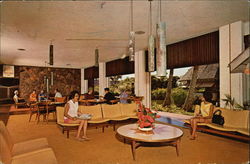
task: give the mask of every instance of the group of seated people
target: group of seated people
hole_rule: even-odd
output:
[[[45,94],[43,90],[42,89],[38,95],[37,97],[36,90],[32,90],[34,91],[30,94],[29,99],[30,102],[35,102],[40,101],[38,102],[48,100],[48,96]],[[56,90],[55,88],[55,94],[54,98],[61,97],[62,97],[62,95],[57,88]]]
[[[112,100],[119,100],[120,103],[127,104],[129,101],[130,96],[129,95],[129,90],[123,90],[119,97],[119,99],[116,98],[113,93],[111,93],[109,88],[105,88],[104,91],[105,91],[105,95],[102,97],[101,95],[100,97],[103,103],[112,104],[116,103],[119,101],[115,102],[112,102]],[[82,95],[81,100],[88,100],[95,99],[94,92],[92,88],[91,87],[88,91],[88,93],[83,94],[83,97]]]
[[[35,102],[40,101],[38,102],[48,100],[48,98],[46,94],[45,94],[43,90],[42,89],[38,95],[37,96],[36,90],[33,90],[31,94],[29,96],[29,102]],[[15,89],[13,99],[15,103],[21,102],[19,101],[22,100],[24,101],[25,100],[19,97],[19,93],[17,89],[16,91]],[[54,96],[55,98],[60,97],[62,97],[62,95],[57,88],[56,90],[55,88],[55,96]]]

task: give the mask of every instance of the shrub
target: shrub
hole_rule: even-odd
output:
[[[181,114],[193,116],[193,112],[188,112],[181,108],[176,106],[176,105],[173,104],[168,107],[163,107],[162,104],[158,104],[158,102],[156,101],[152,101],[152,109],[155,110],[165,112],[167,112]]]
[[[151,94],[153,100],[164,100],[166,93],[166,88],[159,88],[154,90],[153,90]]]
[[[187,96],[187,91],[181,88],[176,88],[172,89],[172,97],[176,106],[179,107],[181,107],[184,103]]]

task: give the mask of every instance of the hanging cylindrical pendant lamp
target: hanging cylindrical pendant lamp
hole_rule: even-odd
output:
[[[134,31],[130,31],[129,40],[129,45],[128,49],[129,61],[134,61],[135,57],[135,35]]]
[[[135,59],[135,32],[133,30],[133,0],[131,0],[130,3],[130,25],[129,40],[128,53],[129,57],[129,61],[134,61]]]
[[[153,35],[152,34],[152,10],[151,1],[153,0],[149,0],[150,4],[149,19],[149,27],[150,31],[149,29],[148,44],[148,71],[151,72],[155,71],[155,39]]]
[[[54,81],[54,76],[52,71],[51,74],[51,81],[50,85],[53,86],[54,84],[53,85]]]
[[[167,64],[166,44],[166,23],[161,21],[161,0],[159,0],[159,6],[158,4],[159,9],[159,13],[158,18],[159,16],[159,20],[156,26],[157,36],[156,40],[157,54],[156,60],[157,62],[157,76],[166,76]]]
[[[95,50],[95,66],[98,67],[99,63],[99,51],[97,47]]]
[[[49,64],[52,65],[53,65],[53,47],[52,42],[49,47]]]

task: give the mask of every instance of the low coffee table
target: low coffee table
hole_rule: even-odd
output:
[[[155,124],[155,128],[151,131],[145,132],[138,129],[138,124],[129,124],[120,127],[117,129],[117,133],[121,136],[127,139],[131,140],[131,146],[133,158],[135,161],[136,152],[135,154],[135,149],[139,147],[140,146],[142,142],[153,143],[167,143],[172,146],[176,147],[176,152],[178,157],[179,155],[179,148],[180,140],[183,135],[183,131],[180,129],[172,126],[161,124]]]

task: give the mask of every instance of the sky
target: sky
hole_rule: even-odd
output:
[[[179,77],[185,74],[188,70],[189,69],[192,67],[185,67],[183,68],[174,69],[174,76],[179,76]],[[130,74],[128,75],[124,75],[123,74],[122,79],[126,79],[128,77],[134,77],[134,74]],[[156,75],[156,72],[153,72],[152,75]],[[167,77],[169,74],[169,70],[167,70],[168,74]]]

